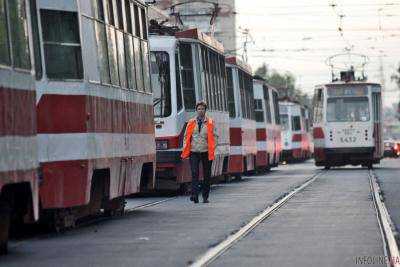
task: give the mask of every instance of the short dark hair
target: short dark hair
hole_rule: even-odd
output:
[[[202,106],[205,107],[206,111],[208,107],[206,102],[204,101],[200,101],[196,103],[195,109],[197,110],[198,106]]]

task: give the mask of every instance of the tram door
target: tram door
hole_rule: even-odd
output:
[[[373,128],[374,126],[374,144],[375,148],[374,153],[374,158],[381,158],[382,154],[382,131],[381,110],[381,93],[379,92],[372,92],[372,104],[374,123]]]

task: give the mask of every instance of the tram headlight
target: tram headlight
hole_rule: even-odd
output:
[[[156,149],[159,150],[167,150],[168,148],[168,141],[166,140],[157,140],[156,143]]]

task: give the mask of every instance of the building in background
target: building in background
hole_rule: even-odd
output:
[[[150,12],[150,19],[156,19],[159,23],[162,18],[161,13],[165,16],[169,16],[169,20],[168,24],[172,26],[182,26],[183,29],[193,28],[197,28],[206,33],[212,35],[224,45],[226,54],[232,54],[238,49],[237,42],[235,6],[235,0],[211,0],[207,1],[179,0],[160,0],[152,1],[148,0],[147,3],[155,10],[160,10],[157,12]]]

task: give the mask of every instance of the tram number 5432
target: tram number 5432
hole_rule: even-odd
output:
[[[353,136],[351,137],[341,137],[340,140],[342,143],[355,143],[357,139],[357,138]]]

